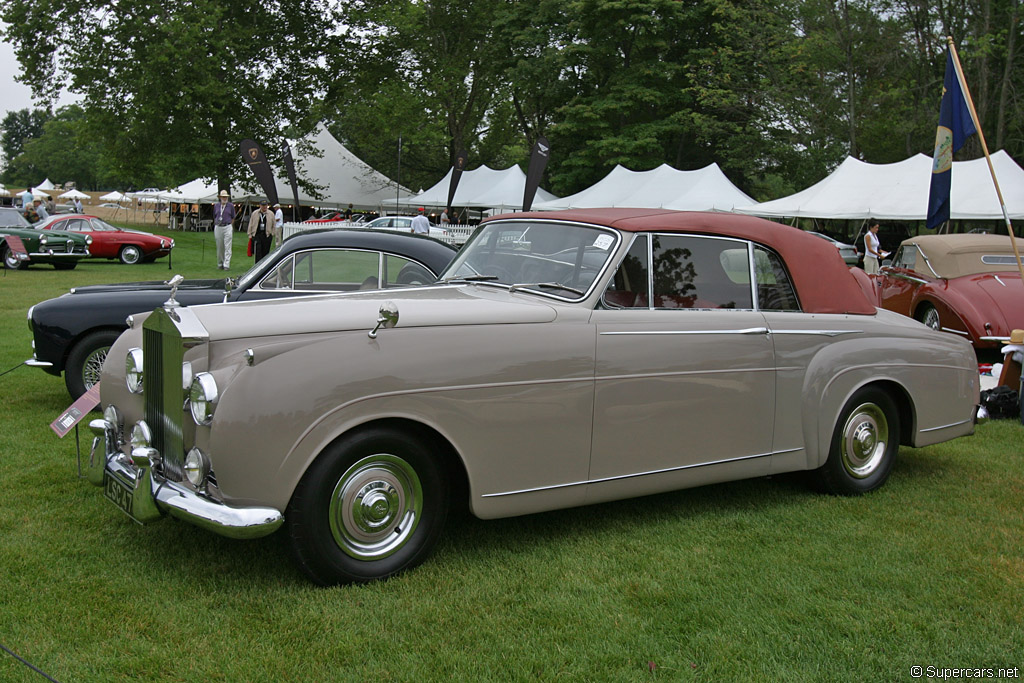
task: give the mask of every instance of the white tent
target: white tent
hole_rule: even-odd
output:
[[[926,220],[933,159],[920,153],[903,161],[890,164],[871,164],[849,157],[830,175],[816,184],[795,194],[759,204],[737,207],[736,212],[769,217],[793,217],[851,219]],[[970,161],[954,162],[951,183],[951,219],[996,220],[1003,218],[985,158]],[[1004,151],[1000,150],[991,156],[1010,218],[1024,218],[1024,170]]]
[[[604,178],[585,190],[564,198],[536,204],[534,208],[544,210],[608,207],[657,208],[698,211],[731,211],[734,207],[750,205],[754,200],[738,189],[724,174],[715,162],[699,170],[683,171],[664,164],[652,170],[639,172],[630,170],[618,165]]]
[[[378,172],[357,157],[328,132],[325,125],[321,124],[306,138],[291,146],[297,175],[314,183],[321,198],[313,198],[299,186],[299,199],[301,204],[307,206],[327,206],[342,207],[351,203],[356,209],[373,209],[379,207],[383,199],[408,196],[409,192],[384,175]],[[275,169],[276,186],[279,200],[283,205],[294,202],[292,189],[283,170]],[[265,197],[259,189],[250,192],[232,188],[233,201],[258,201]],[[305,153],[310,146],[316,154]]]
[[[113,191],[102,196],[98,199],[105,201],[112,202],[124,202],[129,200],[129,197],[117,191]]]
[[[10,193],[3,184],[0,184],[0,197],[6,197],[10,196]]]
[[[55,190],[55,185],[47,177],[43,182],[35,186],[34,185],[34,189],[41,190]]]
[[[72,199],[76,198],[81,199],[87,199],[90,197],[85,193],[81,192],[75,189],[71,190],[59,195],[59,198],[66,199]]]
[[[484,165],[471,171],[464,171],[453,200],[453,206],[509,210],[522,208],[527,176],[516,164],[504,170],[494,170]],[[449,190],[453,169],[449,169],[448,173],[434,186],[416,195],[402,199],[389,198],[383,201],[383,205],[392,207],[401,206],[405,207],[422,206],[443,207],[447,205]],[[557,199],[554,195],[538,187],[536,201],[545,202]]]
[[[216,201],[218,193],[218,187],[216,183],[210,183],[201,179],[197,179],[159,194],[160,199],[167,202],[194,204],[204,202],[208,203]]]

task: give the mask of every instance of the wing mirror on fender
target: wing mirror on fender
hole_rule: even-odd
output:
[[[394,328],[397,324],[399,319],[399,313],[397,305],[393,302],[389,301],[383,304],[379,310],[379,316],[376,322],[376,326],[368,334],[369,338],[376,339],[378,330],[382,327],[386,329]]]

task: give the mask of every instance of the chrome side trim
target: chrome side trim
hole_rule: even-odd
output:
[[[940,430],[958,426],[974,422],[973,418],[931,428],[919,430],[919,433],[926,433]]]
[[[769,334],[768,328],[764,327],[757,327],[753,328],[748,328],[732,330],[691,330],[643,331],[627,331],[601,332],[600,336],[643,336],[666,335],[748,335]]]
[[[968,332],[945,327],[942,327],[941,330],[946,332],[953,333],[965,336],[970,336]]]
[[[978,338],[982,341],[988,341],[1007,342],[1010,340],[1010,336],[986,336]]]
[[[929,282],[923,279],[914,277],[901,273],[896,273],[890,272],[889,275],[894,279],[901,279],[910,281],[919,284],[926,284]]]
[[[834,337],[843,335],[858,334],[862,334],[864,330],[803,330],[795,329],[791,330],[781,329],[772,329],[770,334],[781,335],[802,335],[821,336]]]
[[[621,475],[599,479],[559,484],[520,490],[494,493],[482,494],[482,498],[500,497],[551,490],[556,490],[584,485],[604,483],[609,482],[680,471],[709,466],[769,457],[777,453],[767,453],[739,457],[682,466],[651,471]],[[792,451],[781,451],[781,453]]]

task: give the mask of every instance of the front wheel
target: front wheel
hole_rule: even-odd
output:
[[[941,326],[938,312],[935,307],[929,304],[923,304],[916,316],[917,320],[934,330],[940,330]]]
[[[890,396],[878,388],[868,387],[856,392],[844,406],[834,430],[828,457],[825,464],[815,472],[818,482],[826,492],[843,495],[857,495],[873,490],[884,484],[890,474],[898,448],[899,436],[899,416],[895,405]]]
[[[142,258],[142,251],[138,246],[132,245],[125,245],[120,249],[119,256],[120,262],[127,265],[133,265],[139,263]]]
[[[322,585],[383,579],[420,563],[431,553],[443,527],[448,508],[449,487],[434,453],[420,441],[405,433],[379,428],[371,428],[347,435],[327,448],[306,472],[293,494],[285,515],[292,554],[300,568],[315,582]]]
[[[103,365],[110,348],[121,332],[114,330],[97,330],[86,335],[71,349],[65,367],[65,384],[72,399],[77,399],[95,384],[100,381]]]

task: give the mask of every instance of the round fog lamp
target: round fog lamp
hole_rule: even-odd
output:
[[[130,441],[132,448],[147,448],[151,446],[153,437],[152,432],[148,425],[144,420],[140,420],[132,428],[130,436]]]
[[[137,394],[143,392],[143,352],[141,348],[135,347],[128,351],[125,361],[125,374],[127,387],[130,392]]]
[[[192,448],[187,454],[185,458],[183,467],[185,475],[191,484],[197,488],[204,482],[208,475],[210,470],[210,465],[208,457],[198,448]]]
[[[216,382],[210,373],[203,372],[196,375],[189,390],[189,403],[192,416],[197,425],[207,425],[211,423],[214,411],[219,397]]]

